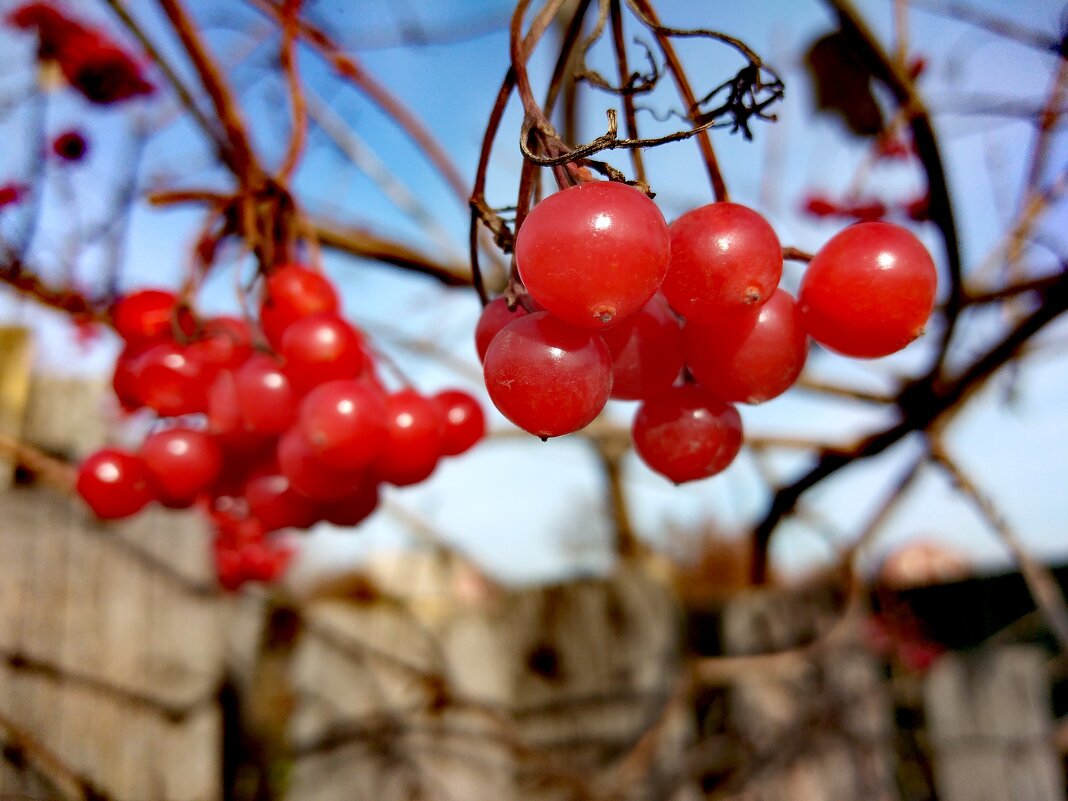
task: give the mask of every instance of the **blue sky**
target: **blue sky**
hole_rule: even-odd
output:
[[[601,479],[587,445],[572,438],[546,443],[509,438],[487,443],[465,458],[444,463],[429,483],[391,494],[395,501],[421,515],[499,575],[525,581],[604,567]],[[844,137],[838,121],[811,116],[811,89],[800,66],[805,45],[832,24],[822,4],[786,1],[698,4],[672,0],[657,4],[663,19],[674,26],[712,26],[744,40],[782,73],[788,88],[777,125],[756,124],[754,143],[721,131],[713,137],[734,199],[762,210],[785,243],[813,250],[839,227],[838,223],[816,223],[795,213],[804,192],[844,192],[864,157],[864,146]],[[1032,129],[1028,122],[964,115],[959,110],[989,96],[1042,100],[1054,59],[916,9],[910,14],[911,47],[931,64],[921,86],[936,114],[967,264],[974,264],[992,247],[1019,205],[1019,177],[1028,158]],[[452,154],[463,175],[473,176],[483,125],[507,63],[507,3],[487,0],[437,4],[321,1],[308,6],[325,20],[346,20],[338,36],[360,50],[362,62],[423,119]],[[1001,375],[948,432],[951,449],[994,496],[1033,552],[1048,558],[1068,557],[1068,509],[1060,499],[1065,476],[1062,454],[1068,442],[1068,383],[1060,350],[1052,347],[1011,377]],[[426,279],[330,256],[325,267],[344,289],[346,312],[374,336],[385,323],[453,350],[470,367],[463,375],[381,338],[382,343],[427,392],[453,383],[480,391],[471,332],[479,307],[471,290],[444,291]],[[767,499],[751,458],[744,456],[724,476],[677,489],[630,458],[626,473],[639,531],[651,541],[662,541],[667,530],[706,522],[733,533],[760,514]],[[329,79],[329,71],[304,51],[301,66],[317,91],[448,231],[462,250],[468,213],[415,150],[365,98]],[[830,532],[792,521],[777,534],[772,555],[785,569],[800,570],[829,560],[839,539],[863,520],[912,447],[907,442],[870,464],[854,468],[804,498],[830,522]],[[272,45],[256,45],[258,18],[252,13],[222,14],[217,3],[189,0],[219,52],[245,58],[230,74],[245,93],[248,118],[269,161],[280,154],[288,113],[279,86],[268,77]],[[440,247],[316,133],[296,186],[310,208],[363,221],[429,248]],[[1005,564],[1005,553],[980,521],[933,472],[890,524],[874,550],[878,554],[917,536],[947,539],[989,566]],[[125,286],[176,284],[188,264],[188,248],[201,216],[191,211],[161,213],[138,209],[133,218],[123,274]],[[70,178],[87,217],[97,211],[129,149],[129,118],[115,112],[87,114],[84,105],[56,96],[49,104],[49,130],[84,121],[94,148],[93,158]],[[881,419],[866,409],[789,394],[762,407],[742,409],[747,429],[757,433],[791,432],[836,437],[871,429]],[[188,125],[174,123],[148,144],[141,176],[146,186],[218,183],[207,149]],[[653,187],[668,219],[712,197],[691,143],[660,148],[648,158]],[[894,358],[860,364],[819,352],[810,362],[812,373],[875,388],[923,363],[922,341]],[[43,368],[92,372],[104,371],[117,346],[110,339],[88,354],[75,352],[63,326],[40,323]],[[490,175],[490,203],[513,202],[519,158],[516,142],[519,119],[513,104],[504,124]],[[320,560],[392,545],[402,540],[394,520],[382,512],[357,535],[320,536]],[[1056,30],[1058,7],[1051,2],[973,3],[1037,29]],[[720,47],[689,45],[680,48],[692,72],[716,83],[740,65]],[[911,197],[923,184],[914,166],[876,167],[869,183],[887,198]],[[402,18],[416,18],[428,37],[452,28],[473,32],[469,39],[418,47],[394,46]],[[233,266],[210,279],[201,297],[206,310],[232,309]],[[587,94],[582,134],[589,139],[603,131],[603,98]],[[858,5],[884,39],[890,32],[891,3],[875,0]],[[8,47],[3,62],[7,91],[34,76],[16,67],[27,52]],[[11,319],[41,321],[41,314],[2,295],[0,309]],[[153,128],[169,119],[166,103],[145,106],[138,117]],[[531,65],[536,87],[543,86],[549,55],[539,51]],[[4,171],[16,174],[27,158],[12,148],[4,157]],[[801,467],[796,456],[773,462],[784,478]],[[1062,166],[1068,149],[1060,136],[1049,163]],[[999,322],[977,322],[971,348]],[[922,227],[918,231],[940,259],[938,237]],[[6,133],[25,132],[25,118],[7,119]],[[80,265],[80,278],[91,282],[98,273],[92,262]],[[626,420],[634,405],[618,403],[611,412]],[[785,282],[794,286],[801,273],[788,266]],[[643,115],[646,131],[658,124]],[[612,163],[628,168],[618,153]]]

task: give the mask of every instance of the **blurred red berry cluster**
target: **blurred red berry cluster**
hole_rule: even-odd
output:
[[[213,522],[215,564],[220,584],[232,590],[247,581],[270,581],[282,575],[291,551],[275,531],[308,528],[321,521],[340,526],[356,526],[378,506],[380,485],[408,486],[428,479],[442,459],[463,453],[483,438],[486,422],[478,402],[466,392],[449,389],[428,397],[409,387],[388,391],[376,373],[376,360],[361,331],[342,316],[336,290],[327,278],[299,264],[279,265],[266,280],[256,321],[225,317],[201,318],[169,290],[143,289],[120,298],[110,309],[110,322],[126,345],[115,365],[112,388],[123,408],[154,414],[153,429],[135,453],[107,447],[85,459],[78,474],[77,491],[99,519],[131,517],[153,501],[169,508],[199,507]]]
[[[72,19],[49,3],[33,2],[18,7],[7,16],[7,23],[16,28],[35,31],[38,37],[38,59],[43,62],[53,62],[58,66],[69,86],[94,104],[109,105],[152,93],[154,88],[144,75],[142,66],[119,45],[104,33],[90,28]]]

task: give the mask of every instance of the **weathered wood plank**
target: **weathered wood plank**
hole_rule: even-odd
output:
[[[21,437],[30,391],[33,348],[29,330],[22,327],[0,326],[0,433],[17,440]],[[0,492],[11,485],[15,464],[7,457],[0,455]]]
[[[941,801],[993,801],[998,798],[1019,801],[1066,801],[1063,779],[1052,739],[1052,717],[1044,651],[1031,646],[1010,646],[944,655],[933,668],[924,686],[924,700],[930,738],[933,746],[937,789]]]
[[[750,801],[854,801],[858,799],[895,799],[893,780],[893,744],[890,700],[876,662],[860,640],[859,625],[839,629],[835,640],[771,670],[740,676],[729,688],[730,710],[729,730],[749,749],[750,755],[735,771],[746,778],[734,798]],[[723,615],[723,640],[727,655],[747,655],[785,651],[812,642],[841,616],[840,603],[833,586],[816,585],[806,588],[769,589],[743,594],[727,602]]]
[[[220,717],[213,700],[223,669],[222,613],[216,598],[190,588],[192,579],[207,580],[206,536],[196,517],[153,509],[127,524],[104,526],[89,519],[76,503],[44,489],[22,488],[0,493],[4,514],[0,534],[0,644],[4,658],[0,674],[0,712],[31,732],[67,766],[100,786],[116,801],[155,799],[210,801],[219,797]],[[199,575],[176,579],[169,566],[159,567],[138,554],[165,547],[177,564],[197,562]],[[7,779],[0,792],[23,791]]]

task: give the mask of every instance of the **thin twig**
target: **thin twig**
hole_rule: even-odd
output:
[[[241,185],[247,188],[258,187],[262,182],[263,174],[252,150],[246,127],[236,100],[233,96],[221,70],[206,47],[191,18],[180,0],[157,0],[187,52],[213,105],[214,110],[222,125],[225,136],[227,162]]]
[[[936,442],[932,444],[931,459],[947,472],[956,485],[973,504],[1015,559],[1033,598],[1045,618],[1063,651],[1068,653],[1068,607],[1063,593],[1049,569],[1031,557],[1008,522],[989,496],[983,492],[971,478],[949,454],[941,444]]]
[[[292,119],[290,140],[284,160],[278,174],[278,180],[283,183],[289,180],[296,169],[305,148],[307,137],[307,106],[298,68],[296,43],[298,34],[297,20],[302,0],[284,0],[280,21],[283,35],[280,60],[289,93]]]

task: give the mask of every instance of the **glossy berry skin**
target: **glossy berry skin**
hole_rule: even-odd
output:
[[[689,383],[640,404],[632,426],[633,439],[636,452],[649,467],[677,484],[710,477],[726,469],[738,454],[742,443],[742,429],[741,418],[734,406],[721,401]]]
[[[119,335],[128,344],[143,345],[147,342],[172,338],[174,331],[173,322],[177,306],[177,299],[174,293],[163,290],[148,289],[137,291],[119,299],[112,307],[110,313],[112,324]],[[180,330],[187,335],[192,334],[195,327],[193,319],[188,311],[182,311],[178,318]]]
[[[509,310],[506,297],[501,296],[496,298],[486,305],[481,314],[475,328],[475,343],[479,361],[484,362],[486,352],[491,341],[502,328],[513,320],[528,314],[527,310],[522,306],[517,304],[514,310]]]
[[[248,323],[238,318],[223,316],[204,320],[197,337],[188,346],[188,354],[205,368],[205,373],[213,377],[222,369],[237,369],[252,354],[252,331]]]
[[[339,299],[331,282],[323,275],[298,265],[285,265],[274,270],[266,281],[264,298],[260,311],[260,319],[264,334],[271,345],[277,350],[281,347],[283,333],[290,325],[305,316],[324,312],[335,313],[339,310]]]
[[[806,269],[800,287],[798,299],[803,321],[810,335],[822,345],[843,355],[861,358],[877,358],[899,351],[921,334],[933,308],[937,283],[937,273],[930,255],[920,241],[906,229],[885,222],[869,222],[852,225],[838,233],[819,250]]]
[[[280,471],[289,481],[292,488],[303,496],[317,502],[332,501],[351,495],[369,480],[367,469],[342,470],[326,463],[315,454],[296,427],[287,432],[278,440],[277,457]]]
[[[446,390],[436,394],[432,399],[441,412],[443,420],[441,451],[443,456],[455,456],[467,451],[484,437],[486,428],[485,417],[481,406],[476,399],[469,394],[459,390]]]
[[[772,295],[781,277],[783,263],[781,246],[772,227],[759,213],[739,204],[724,202],[710,204],[687,212],[670,225],[671,256],[669,272],[664,281],[662,291],[673,309],[690,321],[712,322],[721,315],[759,306]]]
[[[374,472],[381,480],[396,486],[406,486],[423,481],[432,474],[442,454],[444,416],[439,406],[432,400],[411,389],[403,389],[385,397],[387,438],[382,452],[374,464]]]
[[[598,329],[619,322],[638,311],[658,289],[668,268],[669,241],[665,219],[654,202],[639,190],[618,182],[597,181],[580,184],[547,197],[532,210],[518,231],[515,248],[516,264],[524,285],[536,301],[553,315],[576,326]]]
[[[144,404],[139,393],[137,373],[137,359],[151,346],[126,344],[116,360],[112,378],[112,390],[123,409],[130,411],[142,408]]]
[[[797,305],[792,297],[779,288],[766,303],[757,310],[724,316],[712,324],[687,323],[683,332],[687,365],[698,384],[723,400],[758,404],[782,394],[797,380],[807,359],[808,341]]]
[[[151,475],[160,502],[172,508],[185,508],[193,504],[200,494],[208,490],[217,479],[222,468],[223,459],[221,450],[212,437],[205,432],[185,427],[177,427],[154,432],[146,437],[139,451],[141,459]]]
[[[207,379],[202,364],[195,359],[187,347],[167,340],[150,348],[138,357],[134,369],[136,373],[136,394],[143,404],[153,409],[161,416],[170,417],[204,412],[207,407]]]
[[[388,419],[386,402],[381,392],[371,384],[361,380],[345,380],[325,383],[312,390],[299,405],[298,429],[309,449],[317,459],[334,469],[348,471],[367,468],[379,457],[386,446]]]
[[[322,520],[337,526],[348,527],[356,526],[372,514],[377,508],[380,500],[379,485],[377,481],[367,480],[353,493],[332,501],[320,503],[316,511]]]
[[[213,433],[238,438],[245,436],[253,438],[278,435],[289,428],[296,418],[297,399],[284,372],[272,358],[264,354],[255,354],[234,371],[226,370],[220,372],[211,386],[208,401],[209,426]]]
[[[304,317],[289,325],[282,336],[281,353],[285,362],[285,371],[294,389],[300,394],[304,394],[320,384],[331,381],[358,377],[368,362],[362,347],[362,340],[353,327],[335,313],[321,313]]]
[[[626,400],[637,400],[656,395],[670,388],[681,372],[683,365],[682,331],[678,320],[661,293],[657,293],[637,314],[622,323],[603,332],[602,336],[612,355],[613,371],[612,398]]]
[[[315,502],[295,491],[287,477],[278,472],[269,471],[259,473],[249,478],[245,484],[243,493],[248,505],[249,513],[260,522],[265,533],[288,527],[305,529],[315,524],[319,519],[318,509]]]
[[[140,511],[155,497],[149,472],[139,457],[116,449],[109,448],[98,451],[87,458],[80,466],[76,481],[76,490],[97,517],[103,520],[110,520],[128,517]]]
[[[564,435],[579,430],[591,422],[605,406],[610,394],[612,382],[611,356],[602,338],[594,332],[567,324],[545,312],[537,312],[514,321],[501,330],[488,349],[484,365],[484,375],[490,398],[499,411],[515,425],[541,438]]]

